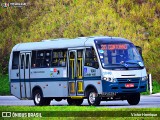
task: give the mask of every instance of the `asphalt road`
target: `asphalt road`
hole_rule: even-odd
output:
[[[141,99],[139,104],[137,105],[129,105],[127,101],[126,100],[122,101],[102,101],[99,107],[103,107],[116,108],[160,108],[160,96],[157,96],[152,95],[148,96],[141,96]],[[20,100],[17,98],[13,96],[0,96],[0,106],[34,106],[34,104],[32,100]],[[63,101],[58,102],[54,100],[53,100],[50,105],[53,106],[59,106],[68,105],[67,101],[65,100],[61,100]],[[88,104],[87,100],[84,100],[82,106],[88,106]]]

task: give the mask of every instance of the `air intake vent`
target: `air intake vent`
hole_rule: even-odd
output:
[[[128,75],[120,75],[123,76],[135,76],[135,74],[130,74]]]

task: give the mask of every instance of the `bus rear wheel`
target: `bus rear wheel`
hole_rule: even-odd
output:
[[[129,96],[127,100],[130,105],[137,105],[139,103],[140,99],[140,93],[134,93],[136,94],[131,94],[133,95]]]
[[[51,99],[45,98],[44,99],[43,94],[41,90],[39,89],[35,90],[33,93],[33,97],[34,103],[37,107],[38,106],[50,105]]]
[[[96,106],[100,105],[101,99],[101,98],[97,96],[97,94],[96,90],[92,89],[87,92],[87,97],[89,105]]]
[[[78,106],[82,104],[83,103],[83,99],[77,99],[67,98],[67,101],[69,105],[77,105]]]

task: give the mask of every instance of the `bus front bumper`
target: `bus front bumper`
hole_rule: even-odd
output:
[[[145,92],[147,88],[147,81],[140,81],[140,80],[137,82],[116,82],[114,83],[103,80],[102,81],[102,91],[104,95],[104,93],[107,94],[113,93],[111,94],[120,93],[138,93]]]

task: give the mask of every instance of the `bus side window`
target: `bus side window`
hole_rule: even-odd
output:
[[[58,52],[57,51],[53,51],[52,54],[52,66],[58,66]]]
[[[44,66],[45,67],[50,67],[51,57],[51,50],[46,50],[45,53]]]
[[[31,62],[32,68],[35,68],[36,66],[36,51],[32,51],[32,57]]]
[[[19,52],[13,52],[12,67],[12,69],[18,69],[19,63]]]
[[[85,58],[85,66],[91,66],[89,67],[99,68],[97,57],[94,49],[92,48],[93,49],[88,48],[86,49]]]
[[[30,68],[29,67],[29,54],[27,54],[26,57],[26,69]]]
[[[65,67],[66,65],[67,54],[67,50],[65,49],[61,49],[59,50],[53,50],[52,55],[52,59],[51,66],[54,67]]]
[[[21,58],[21,69],[24,69],[24,55],[22,53]]]
[[[44,59],[44,51],[42,50],[38,51],[37,52],[36,65],[36,67],[43,67]]]

